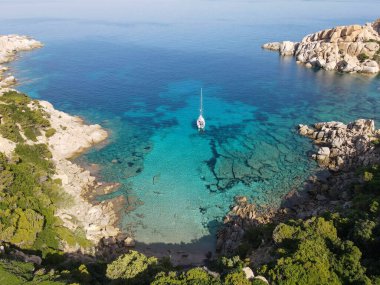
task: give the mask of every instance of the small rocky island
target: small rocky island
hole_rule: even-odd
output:
[[[283,56],[295,56],[298,63],[304,63],[306,67],[313,68],[320,68],[326,70],[336,70],[342,72],[357,72],[375,74],[379,73],[380,55],[380,18],[372,23],[368,23],[362,26],[358,25],[339,26],[331,29],[324,30],[305,36],[301,42],[294,42],[288,41],[267,43],[262,46],[265,49],[277,51]]]

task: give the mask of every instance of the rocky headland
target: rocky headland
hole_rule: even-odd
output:
[[[262,46],[265,49],[277,51],[283,56],[295,56],[297,61],[308,67],[320,68],[326,70],[336,70],[342,72],[357,72],[375,74],[379,73],[380,55],[380,18],[374,22],[363,25],[356,25],[340,26],[330,29],[323,30],[306,36],[299,42],[294,42],[288,41],[267,43]]]
[[[42,111],[50,123],[50,133],[44,131],[33,141],[26,138],[20,126],[20,133],[25,140],[25,144],[46,144],[52,155],[55,171],[53,178],[61,181],[62,189],[66,194],[67,200],[54,214],[61,219],[64,226],[73,231],[79,229],[84,231],[85,237],[96,245],[100,240],[120,235],[120,230],[118,226],[118,210],[124,202],[122,196],[109,201],[98,202],[88,199],[95,190],[98,194],[112,191],[117,185],[98,182],[89,172],[71,161],[70,159],[98,143],[103,142],[108,137],[108,133],[98,125],[86,125],[82,119],[57,110],[49,102],[33,100],[28,106],[31,110],[38,109]],[[18,52],[43,47],[42,43],[25,36],[10,35],[8,36],[0,36],[0,64],[8,63],[16,58]],[[0,96],[10,91],[18,92],[12,88],[17,81],[9,71],[8,67],[0,65]],[[0,135],[0,151],[10,157],[18,144]],[[73,246],[63,245],[66,252],[82,250],[79,245]]]
[[[380,136],[380,129],[376,130],[373,120],[360,119],[346,124],[339,122],[325,122],[317,123],[312,126],[298,125],[299,134],[312,139],[317,148],[310,158],[316,160],[321,169],[305,181],[302,189],[292,191],[284,196],[280,208],[261,207],[241,196],[235,198],[235,203],[224,219],[224,225],[217,234],[217,251],[223,255],[233,254],[241,245],[247,231],[258,226],[273,223],[277,224],[292,219],[305,219],[328,212],[333,212],[339,209],[350,208],[352,204],[353,190],[351,185],[364,183],[364,178],[357,175],[357,168],[366,167],[380,163],[380,151],[378,147]],[[252,263],[256,266],[272,261],[271,251],[273,246],[267,244],[263,241],[261,246],[250,256]]]

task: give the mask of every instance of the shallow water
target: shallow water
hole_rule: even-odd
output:
[[[261,50],[261,44],[273,40],[298,40],[308,33],[340,24],[363,23],[375,19],[375,12],[358,10],[362,4],[351,1],[332,1],[327,2],[297,1],[290,5],[284,1],[235,1],[159,1],[155,3],[128,1],[122,3],[114,0],[106,8],[97,3],[90,12],[86,13],[84,7],[58,1],[44,5],[46,13],[42,14],[25,2],[5,2],[10,12],[2,21],[2,33],[16,33],[29,34],[43,41],[46,46],[38,51],[22,54],[22,59],[12,64],[17,77],[22,81],[19,88],[34,97],[48,100],[64,111],[83,116],[90,122],[100,123],[111,132],[108,146],[100,149],[93,149],[79,159],[80,163],[93,163],[102,166],[99,174],[103,180],[120,182],[122,186],[117,192],[98,199],[107,199],[117,195],[125,195],[128,201],[122,219],[123,229],[133,233],[138,241],[145,244],[187,244],[198,241],[206,248],[212,248],[215,231],[236,195],[247,195],[258,204],[278,205],[282,196],[292,189],[302,187],[302,183],[317,167],[306,155],[313,147],[308,140],[298,136],[295,129],[298,124],[329,120],[349,121],[361,117],[379,119],[380,79],[376,77],[310,70],[296,64],[293,58],[280,58],[277,53]],[[199,105],[199,91],[203,86],[205,115],[207,125],[205,133],[199,133],[195,126]],[[21,14],[22,9],[31,9],[30,17]],[[58,12],[74,7],[73,14]],[[376,5],[375,1],[365,1],[369,5]],[[310,15],[309,10],[321,12]]]

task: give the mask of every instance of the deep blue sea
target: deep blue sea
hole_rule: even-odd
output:
[[[90,123],[98,123],[110,131],[109,143],[104,147],[93,149],[76,160],[98,169],[96,173],[103,181],[118,182],[122,184],[117,192],[98,199],[108,199],[118,195],[125,195],[127,203],[122,214],[122,228],[134,235],[138,242],[152,247],[165,244],[197,245],[205,249],[213,249],[215,232],[236,195],[245,195],[259,205],[278,205],[282,196],[291,190],[302,188],[303,181],[317,169],[308,156],[313,147],[310,141],[297,135],[296,125],[328,120],[350,121],[359,118],[372,118],[379,122],[380,78],[312,70],[296,64],[294,59],[260,49],[264,42],[280,40],[301,40],[304,35],[337,25],[366,23],[378,17],[378,0],[348,1],[274,1],[210,1],[194,0],[124,1],[41,1],[1,0],[0,34],[16,33],[29,35],[43,42],[45,48],[21,54],[19,60],[11,64],[14,73],[20,81],[19,89],[36,98],[51,101],[58,109],[82,116]],[[200,87],[204,95],[204,115],[207,123],[206,132],[198,133],[195,123],[199,110]]]

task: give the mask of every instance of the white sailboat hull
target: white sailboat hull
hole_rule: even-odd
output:
[[[200,115],[197,120],[197,126],[199,130],[203,130],[204,129],[206,124],[205,120],[202,115]]]

